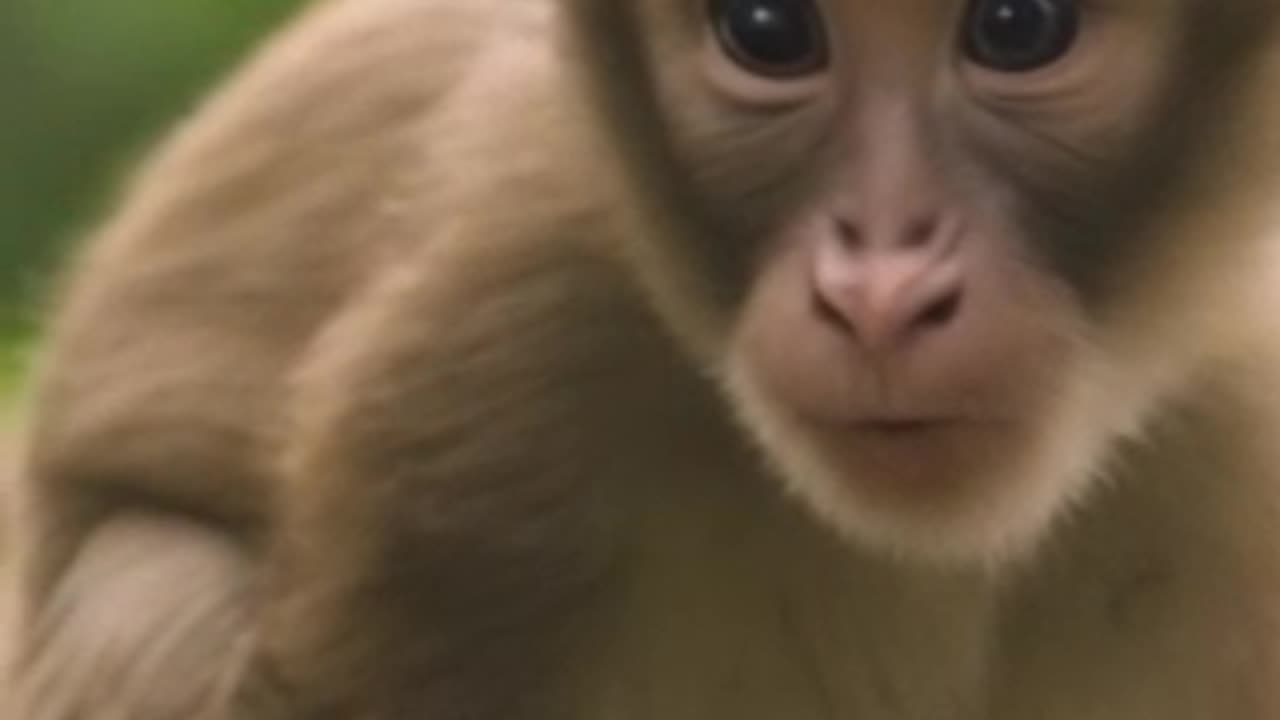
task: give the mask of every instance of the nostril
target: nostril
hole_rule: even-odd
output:
[[[910,250],[924,249],[938,240],[941,222],[937,215],[927,215],[912,220],[904,229],[900,244],[903,249]]]
[[[917,315],[914,323],[918,329],[935,329],[948,324],[956,317],[963,301],[963,294],[960,289],[951,291],[929,303]]]
[[[865,242],[865,238],[862,229],[854,222],[841,218],[834,218],[836,234],[839,245],[846,250],[852,251],[862,248]]]
[[[847,334],[856,336],[857,332],[853,324],[843,313],[824,297],[821,292],[814,291],[811,296],[812,308],[819,319]]]

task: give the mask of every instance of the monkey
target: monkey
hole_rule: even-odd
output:
[[[1280,5],[1269,0],[466,0],[328,0],[307,7],[166,140],[71,266],[59,290],[22,447],[13,702],[23,720],[771,720],[800,717],[839,720],[1261,720],[1280,717],[1280,430],[1277,223]]]

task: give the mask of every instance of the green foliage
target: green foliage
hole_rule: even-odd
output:
[[[20,341],[11,341],[7,346],[0,346],[0,440],[3,440],[5,431],[12,425],[20,411],[24,386],[22,382],[28,365],[30,344]]]
[[[0,389],[16,369],[5,348],[33,330],[32,309],[59,258],[109,203],[113,186],[120,182],[145,146],[186,111],[254,42],[300,4],[298,0],[0,0]]]

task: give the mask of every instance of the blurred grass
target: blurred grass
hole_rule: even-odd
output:
[[[49,280],[65,253],[112,201],[114,188],[160,133],[179,119],[254,43],[302,3],[297,0],[0,0],[0,404],[12,397],[23,376],[25,349],[39,333],[39,308]]]

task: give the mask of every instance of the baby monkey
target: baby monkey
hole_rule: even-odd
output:
[[[168,142],[70,272],[43,360],[22,471],[16,715],[29,720],[1276,720],[1280,707],[1280,217],[1280,1],[1260,0],[329,0],[315,4]]]

